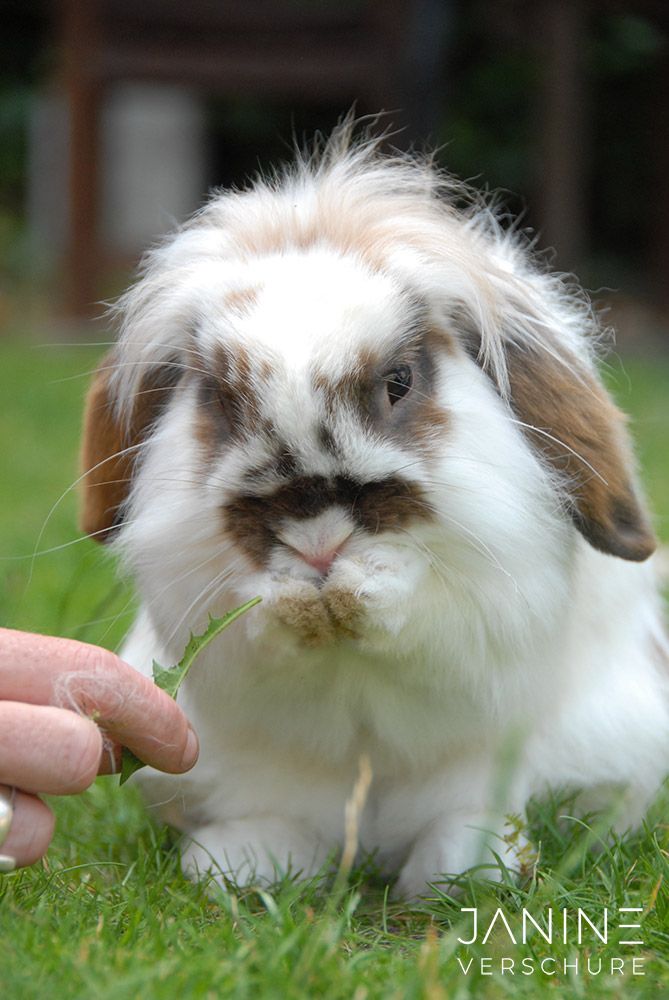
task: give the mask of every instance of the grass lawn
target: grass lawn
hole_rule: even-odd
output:
[[[368,873],[355,872],[346,883],[329,889],[287,883],[270,892],[221,892],[215,897],[180,876],[176,846],[168,830],[149,821],[134,791],[104,778],[81,797],[55,802],[59,828],[48,859],[31,869],[0,878],[0,999],[97,998],[346,998],[570,997],[669,997],[669,794],[659,798],[642,832],[592,851],[603,831],[596,817],[589,825],[557,818],[569,813],[569,803],[556,801],[535,806],[529,822],[537,850],[524,881],[496,886],[463,884],[463,896],[455,901],[438,892],[420,910],[388,901],[385,886]],[[76,477],[79,421],[86,380],[77,376],[95,366],[96,349],[33,348],[0,344],[1,417],[0,620],[5,625],[67,635],[116,647],[133,616],[132,592],[117,581],[104,550],[87,540],[76,541],[76,492],[68,489]],[[632,414],[647,486],[658,517],[658,532],[669,543],[668,362],[614,363],[608,376],[622,407]],[[457,939],[470,937],[471,915],[461,913],[462,907],[477,907],[481,938],[499,908],[519,943],[513,944],[499,915],[487,942],[464,947]],[[535,929],[521,944],[521,912],[525,907],[546,931],[549,909],[554,909],[555,933],[552,945]],[[579,907],[602,933],[606,913],[609,931],[606,945],[586,923],[579,944],[576,915]],[[569,910],[567,943],[563,943],[562,910]],[[641,922],[638,932],[618,928],[620,922]],[[623,907],[641,908],[638,917],[622,914]],[[625,945],[630,934],[643,940],[642,945]]]

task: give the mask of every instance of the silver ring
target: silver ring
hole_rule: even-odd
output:
[[[0,791],[0,849],[9,835],[13,818],[16,795],[16,788],[12,787],[8,792]],[[13,857],[4,854],[0,854],[0,874],[13,871],[16,867],[16,861]]]

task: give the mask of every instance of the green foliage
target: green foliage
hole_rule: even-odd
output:
[[[152,667],[153,679],[156,685],[175,700],[180,687],[197,657],[211,641],[247,611],[260,602],[261,598],[257,597],[219,618],[210,617],[209,624],[205,632],[197,636],[191,634],[182,657],[176,665],[168,668],[161,667],[154,659]],[[129,750],[124,747],[119,784],[123,785],[131,775],[144,766],[144,763]]]
[[[60,832],[46,864],[0,879],[0,936],[8,944],[0,968],[0,995],[15,1000],[41,1000],[48,995],[63,1000],[171,1000],[175,997],[228,997],[240,1000],[418,998],[429,1000],[520,997],[656,998],[669,995],[669,834],[661,820],[669,805],[668,797],[661,798],[647,828],[636,836],[614,840],[612,846],[596,851],[597,828],[565,819],[569,804],[557,800],[535,806],[532,823],[541,844],[540,857],[521,884],[461,881],[462,897],[456,898],[439,887],[420,907],[392,901],[382,881],[367,869],[355,870],[346,886],[333,897],[331,876],[297,885],[289,881],[258,891],[189,883],[179,872],[178,849],[165,828],[152,825],[134,789],[117,790],[109,779],[103,779],[81,798],[56,802]],[[485,929],[500,906],[516,936],[523,906],[545,927],[548,909],[570,912],[569,941],[547,944],[535,931],[525,944],[512,945],[500,925],[487,943],[465,948],[457,939],[470,937],[471,917],[461,908],[477,906],[479,927]],[[506,956],[538,962],[552,957],[559,969],[580,960],[581,973],[500,975],[498,962]],[[640,905],[643,946],[632,950],[619,943],[617,908]],[[609,910],[610,942],[599,946],[588,933],[580,947],[573,941],[575,915],[579,906],[601,928],[605,909]],[[629,952],[644,959],[644,976],[609,974],[608,962]],[[604,970],[597,976],[583,971],[587,954],[602,959]],[[481,972],[480,958],[492,958],[493,976]]]
[[[104,547],[81,535],[77,527],[80,428],[84,394],[101,348],[18,345],[0,343],[0,391],[2,402],[0,433],[0,618],[3,625],[86,640],[115,648],[132,622],[135,612],[133,591],[126,583],[117,581],[113,564]]]

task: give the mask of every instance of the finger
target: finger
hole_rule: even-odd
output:
[[[0,783],[16,786],[30,793],[69,794],[81,792],[91,784],[97,774],[102,752],[102,736],[97,726],[89,720],[64,709],[5,701],[0,703]]]
[[[55,819],[50,809],[39,798],[17,790],[14,802],[14,812],[9,832],[6,839],[0,848],[0,852],[15,859],[18,868],[33,864],[45,854],[53,836]],[[10,789],[6,788],[1,790],[10,793]]]
[[[140,760],[160,770],[177,774],[189,769],[196,763],[199,753],[199,746],[197,738],[186,718],[173,700],[146,678],[139,677],[143,684],[128,692],[110,691],[105,695],[99,692],[100,715],[99,722],[112,741],[130,749]]]
[[[198,758],[198,742],[181,709],[150,680],[139,673],[111,652],[90,645],[56,637],[40,636],[0,629],[0,697],[40,704],[54,704],[74,708],[95,719],[113,739],[128,747],[145,762],[164,771],[177,772],[188,770]]]
[[[60,637],[33,634],[14,630],[0,629],[0,699],[12,700],[44,705],[60,703],[67,692],[63,690],[62,679],[70,674],[83,673],[87,675],[100,673],[111,676],[122,675],[131,668],[111,652],[95,646]]]

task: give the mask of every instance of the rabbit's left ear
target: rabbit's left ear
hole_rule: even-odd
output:
[[[571,516],[577,528],[595,549],[629,560],[642,562],[654,552],[656,542],[643,502],[637,493],[633,454],[623,414],[616,408],[597,378],[572,359],[566,358],[564,362],[538,347],[507,343],[506,354],[510,391],[510,404],[528,438],[553,468],[560,473],[568,491]]]
[[[567,495],[570,515],[576,527],[592,546],[600,551],[631,561],[645,561],[656,549],[656,540],[643,502],[638,493],[635,480],[635,464],[624,415],[618,410],[597,378],[573,357],[560,357],[538,345],[507,340],[504,347],[509,387],[509,404],[523,432],[543,458],[558,474]],[[462,345],[473,360],[480,361],[480,336],[470,329],[462,335]]]
[[[126,422],[118,411],[112,383],[112,374],[116,367],[113,352],[105,357],[95,375],[87,396],[84,417],[81,460],[83,474],[82,481],[80,523],[83,530],[99,541],[108,542],[123,520],[125,503],[129,493],[133,471],[141,444],[154,424],[180,374],[178,365],[170,364],[150,369],[143,377],[135,397],[132,413]]]

